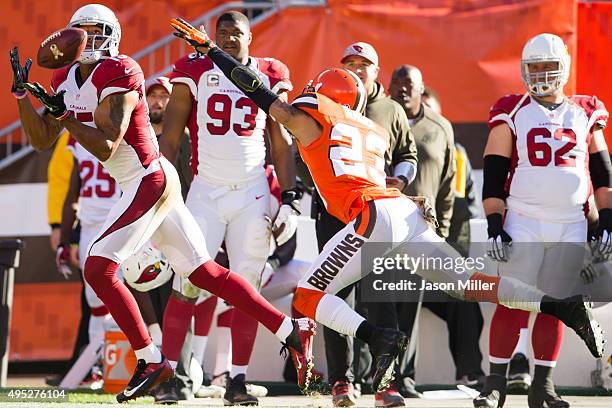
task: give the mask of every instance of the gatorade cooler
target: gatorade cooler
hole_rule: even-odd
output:
[[[109,393],[119,393],[126,387],[133,373],[137,363],[135,354],[123,332],[119,331],[106,331],[105,338],[103,362],[104,370],[104,392]]]

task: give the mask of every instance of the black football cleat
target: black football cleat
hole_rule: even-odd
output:
[[[567,326],[573,329],[584,342],[593,356],[596,358],[603,358],[605,341],[602,328],[592,315],[592,304],[587,297],[581,295],[577,295],[553,302],[553,309],[551,314],[559,319]],[[547,310],[551,308],[546,307]]]
[[[177,377],[173,377],[160,384],[153,393],[155,405],[156,404],[173,405],[178,403],[179,398],[177,388]]]
[[[480,395],[473,400],[473,404],[475,408],[502,408],[505,402],[506,396],[506,378],[503,376],[494,374],[486,377],[485,383]]]
[[[312,371],[314,367],[313,348],[314,335],[316,335],[316,323],[310,318],[292,319],[293,326],[293,330],[286,340],[281,350],[281,354],[288,351],[296,369],[297,373],[297,383],[302,392],[306,392],[309,388],[312,377]]]
[[[375,371],[372,380],[372,388],[373,392],[381,392],[390,386],[393,376],[394,364],[395,360],[401,351],[407,347],[408,339],[406,335],[400,331],[386,328],[378,328],[371,336],[368,344],[372,353],[375,358]]]
[[[244,374],[239,374],[229,380],[225,393],[223,397],[223,402],[225,406],[254,406],[258,405],[258,399],[255,397],[247,393],[247,391]]]
[[[523,353],[516,353],[512,358],[510,362],[509,367],[507,387],[508,393],[517,392],[526,392],[529,388],[532,382],[532,378],[530,374],[529,360],[527,358]]]
[[[174,376],[174,372],[167,359],[163,355],[161,363],[146,363],[144,359],[139,359],[133,375],[124,391],[118,394],[116,398],[119,403],[123,403],[136,398],[147,395],[152,388],[168,380]]]
[[[529,408],[569,408],[570,404],[554,392],[554,386],[551,381],[547,386],[538,386],[532,385],[529,390],[528,395],[528,404]]]

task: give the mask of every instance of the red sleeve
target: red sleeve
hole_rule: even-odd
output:
[[[209,71],[214,67],[211,59],[205,56],[197,59],[195,54],[191,54],[178,60],[174,65],[173,70],[168,76],[172,84],[184,84],[188,86],[193,96],[197,97],[197,85],[203,73]]]
[[[120,93],[126,93],[132,91],[138,91],[141,96],[144,95],[144,75],[141,68],[137,62],[128,56],[121,55],[119,56],[105,59],[101,64],[94,72],[92,78],[92,82],[96,88],[99,102],[109,95]]]
[[[489,112],[489,118],[488,122],[489,130],[501,124],[506,123],[513,129],[512,119],[510,114],[517,111],[515,109],[524,95],[516,94],[507,95],[499,99],[492,107]],[[529,103],[529,99],[527,97],[522,105]]]
[[[276,93],[279,94],[283,92],[289,92],[293,90],[288,67],[280,61],[273,58],[258,58],[259,70],[269,78],[270,82],[270,89]]]
[[[609,116],[609,114],[602,101],[601,101],[595,96],[575,95],[569,98],[582,108],[585,112],[589,120],[589,131],[591,132],[595,130],[602,129],[606,127]]]
[[[54,93],[64,81],[66,81],[68,73],[73,64],[66,67],[59,69],[53,71],[51,82],[51,89],[52,89]]]
[[[75,138],[71,135],[69,135],[66,148],[71,152],[74,154],[76,149],[76,144],[77,142]]]
[[[280,206],[281,200],[281,191],[279,183],[277,179],[274,171],[274,167],[270,165],[265,165],[265,171],[267,178],[271,194],[279,203]]]

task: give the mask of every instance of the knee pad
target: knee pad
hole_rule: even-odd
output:
[[[296,291],[295,291],[292,304],[295,309],[301,313],[306,316],[314,319],[316,316],[316,311],[319,303],[321,299],[325,294],[324,292],[301,287],[297,287]]]

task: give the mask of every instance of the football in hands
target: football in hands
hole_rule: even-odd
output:
[[[37,56],[37,62],[39,66],[50,69],[56,69],[64,67],[72,63],[79,58],[87,43],[87,32],[79,28],[66,28],[55,32],[45,39],[40,45]]]

